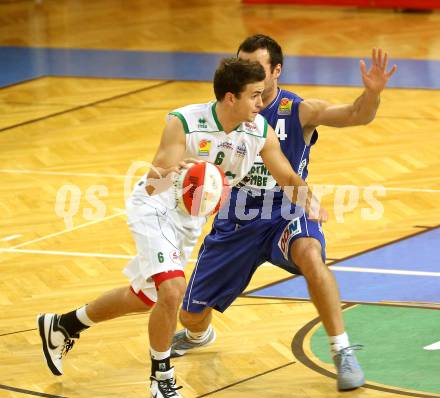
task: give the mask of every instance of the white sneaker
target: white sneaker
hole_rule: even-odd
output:
[[[364,374],[356,357],[354,351],[362,348],[362,345],[353,345],[340,350],[333,358],[334,363],[337,371],[337,387],[339,391],[352,390],[360,387],[365,384],[365,379]]]
[[[165,372],[156,371],[154,376],[150,377],[151,382],[150,386],[151,398],[182,398],[182,396],[176,391],[182,388],[182,386],[176,387],[176,381],[174,375],[174,367]]]
[[[37,326],[42,342],[44,356],[48,367],[54,375],[59,376],[63,374],[62,365],[62,356],[67,354],[69,350],[73,347],[75,340],[70,337],[64,328],[63,328],[58,324],[60,316],[56,314],[40,314],[37,318]],[[79,338],[78,334],[75,338]]]

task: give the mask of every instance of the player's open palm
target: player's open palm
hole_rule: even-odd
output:
[[[397,66],[395,65],[387,72],[388,62],[388,54],[380,49],[375,49],[375,47],[372,51],[372,63],[368,71],[364,60],[360,60],[360,66],[362,78],[365,87],[370,90],[378,94],[384,89],[387,83],[390,78],[397,70]]]

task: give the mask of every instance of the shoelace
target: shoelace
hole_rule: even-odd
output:
[[[175,390],[178,390],[182,388],[182,386],[178,386],[176,387],[175,383],[175,379],[171,378],[172,379],[162,380],[157,380],[162,394],[166,397],[169,398],[178,396],[178,395]]]
[[[62,356],[66,356],[67,354],[72,348],[75,342],[75,340],[67,338],[66,338],[61,349],[60,355],[60,359]]]
[[[350,360],[350,359],[352,355],[352,351],[357,351],[362,349],[364,345],[357,344],[355,345],[349,346],[340,350],[337,355],[340,355],[341,359],[341,370],[351,372],[352,370],[352,364]]]

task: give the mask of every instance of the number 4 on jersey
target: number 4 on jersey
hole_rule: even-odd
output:
[[[284,141],[287,137],[287,135],[285,132],[285,119],[278,119],[277,122],[275,129],[275,132],[277,136],[280,141]]]

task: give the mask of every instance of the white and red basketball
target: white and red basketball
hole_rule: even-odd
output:
[[[206,162],[193,164],[188,168],[183,170],[178,176],[175,182],[176,196],[176,200],[179,207],[185,212],[194,216],[205,216],[213,214],[218,211],[227,185],[223,171],[216,165]]]

